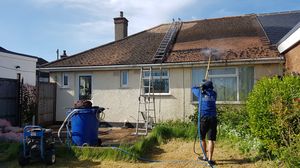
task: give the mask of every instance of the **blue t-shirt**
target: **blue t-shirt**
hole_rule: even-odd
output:
[[[216,110],[216,104],[217,94],[214,90],[210,89],[204,90],[206,91],[201,92],[201,88],[199,87],[193,87],[192,90],[193,94],[198,98],[199,105],[200,104],[200,100],[202,101],[201,106],[200,112],[202,117],[205,116],[215,116],[217,115]],[[201,100],[200,97],[200,93],[201,95]]]

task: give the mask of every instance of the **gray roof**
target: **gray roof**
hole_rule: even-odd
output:
[[[279,45],[284,41],[290,36],[297,30],[300,28],[300,22],[291,30],[282,38],[280,40],[277,44],[277,47]]]
[[[282,12],[275,13],[263,14],[259,14],[257,15],[259,20],[260,21],[269,40],[272,45],[276,45],[279,41],[282,38],[296,25],[300,22],[300,10],[296,11]]]

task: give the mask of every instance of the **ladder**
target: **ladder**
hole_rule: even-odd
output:
[[[156,63],[162,63],[164,61],[165,57],[167,54],[169,50],[169,48],[173,42],[178,32],[178,31],[181,27],[182,23],[180,19],[177,21],[176,22],[173,18],[173,21],[164,37],[163,38],[152,60],[153,61]]]
[[[146,135],[148,134],[148,130],[153,128],[153,127],[156,122],[155,101],[154,93],[154,89],[152,73],[152,67],[142,67],[140,73],[140,88],[138,100],[139,101],[138,112],[135,135]]]

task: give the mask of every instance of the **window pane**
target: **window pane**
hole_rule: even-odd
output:
[[[91,76],[80,76],[79,79],[79,99],[82,100],[90,100],[91,98]]]
[[[163,80],[157,79],[153,79],[153,83],[152,81],[150,89],[153,89],[154,89],[154,93],[169,93],[169,80],[167,79],[161,79]],[[148,79],[144,79],[143,84],[144,82],[144,93],[149,93],[149,81]],[[153,91],[151,90],[151,94]]]
[[[236,74],[236,68],[224,68],[220,69],[210,69],[209,71],[209,75],[215,75],[230,74]]]
[[[237,81],[236,77],[216,77],[211,79],[214,85],[214,89],[217,93],[217,101],[237,101]]]
[[[68,84],[68,77],[65,73],[63,76],[63,85],[67,86]]]
[[[152,77],[151,89],[154,89],[153,91],[151,90],[151,93],[169,93],[169,85],[168,70],[164,69],[162,70],[153,70],[152,73],[151,72],[153,79]],[[144,94],[145,93],[149,93],[149,77],[150,73],[149,71],[145,71],[143,75]],[[162,76],[159,75],[161,74]]]
[[[203,68],[193,68],[192,71],[192,86],[201,86],[199,85],[203,82],[202,81],[205,77],[205,69]],[[197,97],[192,94],[193,95],[192,100],[193,101],[198,101]]]
[[[121,74],[121,86],[127,86],[128,84],[128,71],[122,71]]]
[[[240,67],[239,70],[239,96],[241,101],[245,101],[247,99],[248,93],[252,90],[254,83],[254,68],[252,67]]]

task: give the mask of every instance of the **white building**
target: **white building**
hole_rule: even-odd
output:
[[[37,57],[27,55],[13,52],[0,47],[0,78],[17,79],[19,73],[24,80],[24,84],[29,84],[35,86],[36,84],[36,71]]]

